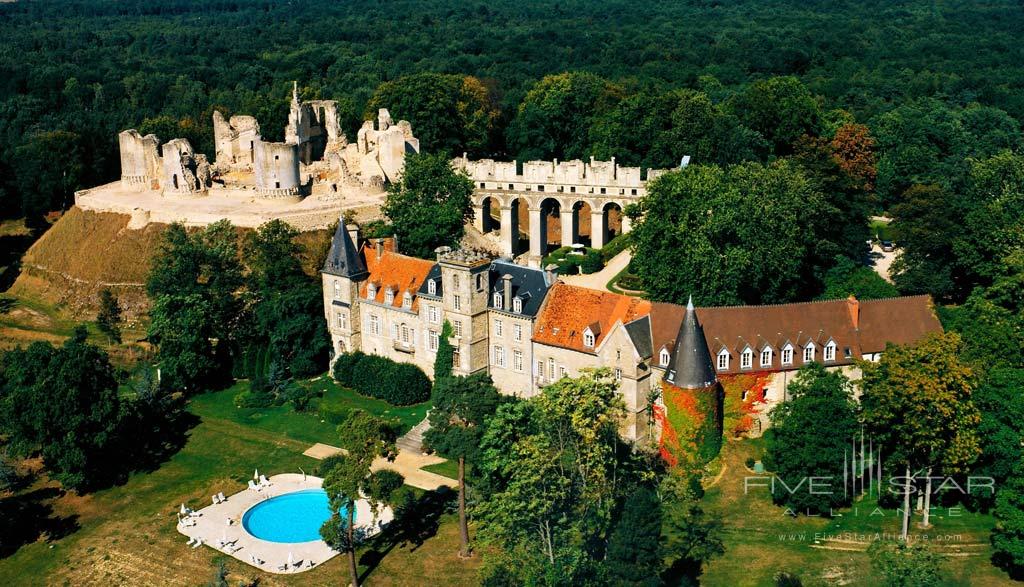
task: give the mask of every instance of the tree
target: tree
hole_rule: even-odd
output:
[[[811,363],[800,370],[788,387],[789,399],[771,411],[772,427],[767,435],[767,460],[777,478],[785,483],[773,484],[773,498],[776,504],[784,504],[788,509],[807,515],[828,514],[835,508],[849,505],[852,498],[846,491],[810,492],[804,480],[814,477],[829,477],[834,480],[845,478],[844,471],[849,460],[851,443],[859,426],[851,382],[840,372],[829,372],[819,363]]]
[[[664,567],[664,551],[661,539],[661,532],[663,520],[661,501],[652,489],[640,486],[623,505],[608,539],[605,562],[609,578],[617,585],[643,587],[660,585],[659,575]]]
[[[616,383],[607,369],[587,370],[578,378],[565,378],[542,389],[540,394],[526,401],[503,404],[489,422],[481,444],[480,475],[485,481],[486,497],[476,509],[482,522],[480,536],[499,545],[513,560],[519,583],[529,583],[555,572],[562,580],[580,582],[593,571],[598,557],[597,547],[608,531],[620,492],[630,481],[627,450],[622,452],[617,427],[624,409],[616,393]]]
[[[1009,572],[1012,577],[1019,580],[1024,574],[1024,471],[1024,461],[1016,461],[1012,476],[998,486],[995,511],[996,524],[992,531],[991,542],[995,551],[992,561]]]
[[[393,473],[387,474],[392,479],[385,481],[371,479],[371,466],[375,459],[383,458],[392,462],[397,455],[396,438],[397,434],[393,423],[374,416],[360,409],[354,409],[347,414],[345,419],[338,427],[339,445],[346,453],[344,458],[337,460],[324,476],[323,487],[329,497],[332,516],[321,528],[321,536],[332,548],[348,555],[351,587],[359,587],[355,549],[363,537],[355,526],[355,503],[361,494],[366,494],[374,511],[382,503],[387,502],[395,488]]]
[[[119,429],[122,421],[122,408],[113,366],[102,350],[85,342],[86,332],[80,326],[71,338],[58,348],[42,342],[34,343],[27,348],[8,351],[0,359],[0,422],[12,454],[23,456],[39,451],[52,476],[69,489],[86,489],[103,477],[116,459]]]
[[[635,247],[631,269],[642,278],[647,293],[653,300],[684,304],[690,295],[704,305],[780,303],[808,297],[820,290],[815,275],[831,264],[841,248],[828,239],[834,236],[832,221],[838,213],[795,163],[780,161],[767,165],[748,163],[725,168],[695,165],[661,176],[647,185],[647,194],[626,212],[635,220],[631,238]]]
[[[852,295],[859,300],[883,299],[899,296],[899,290],[892,284],[886,281],[874,269],[859,264],[845,256],[837,256],[835,266],[826,271],[823,279],[824,291],[817,297],[822,300],[847,298]]]
[[[941,581],[940,568],[942,557],[923,544],[911,545],[904,541],[893,542],[875,541],[868,550],[874,568],[885,577],[887,587],[929,587],[939,585]]]
[[[609,111],[619,102],[623,93],[622,89],[591,73],[579,72],[571,72],[545,76],[527,92],[507,130],[507,141],[509,149],[518,160],[549,159],[556,157],[564,159],[583,158],[588,155],[587,150],[590,144],[590,130],[596,120],[604,113]]]
[[[425,152],[437,153],[446,152],[452,155],[460,155],[465,152],[475,158],[484,156],[490,148],[491,135],[499,113],[488,89],[476,77],[426,72],[400,77],[380,85],[367,103],[367,116],[375,116],[378,109],[387,108],[395,120],[409,120]]]
[[[161,370],[165,384],[171,387],[193,390],[206,384],[222,381],[228,370],[229,350],[240,335],[245,321],[244,308],[238,294],[244,282],[238,252],[236,232],[229,222],[223,220],[207,226],[204,230],[188,232],[181,224],[172,224],[164,233],[160,249],[155,257],[147,282],[147,292],[153,303],[149,336],[157,344]]]
[[[437,382],[452,375],[454,358],[454,348],[449,340],[453,334],[453,328],[448,320],[445,320],[440,333],[437,352],[435,356],[434,369],[434,380]]]
[[[981,451],[969,474],[978,477],[991,477],[998,489],[1004,487],[1024,458],[1024,398],[1019,392],[1024,388],[1024,369],[1010,369],[1002,368],[989,371],[973,395],[973,400],[981,415],[978,430]],[[995,503],[995,497],[989,491],[968,496],[969,503],[978,509],[987,510]]]
[[[475,463],[479,455],[480,442],[484,433],[486,421],[496,411],[502,397],[486,372],[467,376],[444,377],[436,380],[433,392],[433,406],[430,412],[430,427],[425,436],[426,445],[446,458],[458,460],[460,544],[460,557],[467,557],[471,555],[466,507],[466,492],[465,473],[467,461]]]
[[[696,584],[703,563],[725,553],[721,521],[706,514],[701,505],[703,490],[698,477],[679,467],[674,467],[660,480],[659,491],[664,516],[662,528],[663,550],[671,563],[664,575],[669,584]]]
[[[924,502],[923,526],[928,527],[932,472],[941,472],[948,475],[962,472],[975,460],[980,449],[976,430],[981,417],[972,401],[972,394],[977,385],[977,377],[973,369],[962,361],[963,341],[957,333],[941,333],[928,336],[913,346],[888,345],[879,362],[865,366],[861,401],[864,424],[877,446],[881,446],[888,462],[904,466],[904,516],[901,536],[905,541],[909,526],[912,473],[923,468],[927,475]]]
[[[1024,156],[1006,151],[987,159],[970,161],[964,192],[966,216],[963,220],[963,230],[956,235],[953,246],[957,263],[971,284],[987,285],[1006,272],[1006,259],[1015,253],[1019,255],[1024,254],[1024,232],[1020,228],[1024,223]]]
[[[957,219],[961,214],[957,201],[938,185],[915,185],[904,192],[899,202],[892,209],[893,221],[890,228],[902,249],[893,264],[891,270],[895,284],[901,292],[913,294],[928,293],[940,299],[956,299],[962,295],[960,285],[963,281],[957,272],[954,251],[954,238],[960,230]]]
[[[400,251],[408,255],[423,258],[432,258],[437,247],[444,246],[455,247],[464,234],[464,223],[472,217],[472,201],[473,183],[465,173],[454,171],[448,158],[443,154],[414,154],[407,157],[401,181],[389,187],[382,211],[392,223]]]
[[[39,219],[49,211],[67,208],[73,201],[73,191],[79,187],[85,171],[80,137],[77,133],[61,130],[34,132],[20,138],[22,142],[14,150],[13,165],[22,199],[22,213],[31,219]]]
[[[107,335],[111,342],[121,343],[121,337],[120,325],[121,319],[121,310],[116,297],[109,288],[105,288],[100,291],[100,308],[97,317],[97,326],[101,331]]]
[[[819,105],[808,89],[796,77],[773,77],[767,79],[755,81],[742,92],[734,96],[729,103],[729,109],[746,126],[757,132],[767,140],[776,154],[783,155],[792,153],[794,145],[800,137],[806,135],[815,136],[819,133],[822,115]]]

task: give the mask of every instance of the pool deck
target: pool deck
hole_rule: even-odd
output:
[[[292,492],[322,487],[322,478],[297,474],[280,474],[269,477],[271,485],[259,491],[247,489],[229,496],[223,503],[210,505],[198,510],[184,524],[178,523],[177,530],[191,539],[200,538],[204,547],[209,547],[229,555],[249,565],[273,574],[290,574],[303,572],[321,564],[338,554],[321,540],[299,543],[279,543],[262,540],[251,535],[241,524],[242,517],[249,508],[266,499]],[[373,518],[368,501],[360,499],[356,503],[356,520],[368,520]],[[373,528],[367,531],[372,534],[380,531],[380,526],[393,520],[393,512],[386,507],[377,518]],[[290,553],[295,565],[286,565]],[[250,559],[253,555],[263,563],[256,564]],[[227,545],[220,545],[226,534]]]
[[[382,458],[378,458],[371,464],[371,471],[377,471],[383,469],[391,469],[403,475],[405,484],[414,487],[427,491],[432,491],[444,486],[456,489],[458,485],[457,481],[438,474],[423,470],[424,467],[444,462],[447,460],[435,455],[430,455],[399,449],[396,459],[392,462]],[[321,443],[316,443],[302,453],[306,456],[321,460],[336,454],[345,454],[344,449]]]

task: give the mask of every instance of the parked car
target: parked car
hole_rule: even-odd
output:
[[[882,240],[881,243],[881,248],[883,252],[893,252],[895,248],[894,242],[889,240]]]

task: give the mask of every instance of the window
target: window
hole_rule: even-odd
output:
[[[389,305],[393,304],[394,300],[394,292],[390,287],[385,290],[384,303]]]
[[[376,284],[370,284],[368,285],[367,292],[367,297],[370,299],[375,299],[376,297],[376,293],[377,289],[375,285]]]
[[[461,321],[455,321],[452,323],[453,327],[453,334],[458,337],[462,337],[462,326]]]
[[[428,350],[436,352],[438,350],[439,342],[439,335],[437,331],[431,330],[430,329],[428,337]]]
[[[501,320],[495,320],[494,323],[495,336],[500,337],[503,335],[503,324]]]
[[[741,354],[741,369],[748,369],[752,367],[752,358],[753,354],[752,350],[748,346]]]
[[[391,326],[391,336],[393,340],[398,340],[399,336],[399,328],[397,323],[392,323]]]
[[[518,372],[523,372],[523,354],[521,350],[517,349],[513,351],[513,369]]]
[[[497,309],[501,309],[503,301],[502,298],[502,293],[498,292],[495,292],[492,297],[493,297],[492,306]]]
[[[513,325],[513,337],[514,341],[518,342],[522,342],[522,325],[517,323]]]
[[[545,186],[543,185],[537,185],[537,191],[542,192],[546,191],[545,190]]]
[[[436,295],[436,282],[433,278],[428,281],[427,287],[429,296],[430,295]]]
[[[460,349],[456,348],[453,351],[453,368],[461,368],[461,353]]]
[[[584,331],[583,336],[584,342],[584,346],[589,347],[594,347],[595,338],[593,332],[589,328]]]
[[[403,343],[409,343],[410,337],[410,332],[408,326],[402,323],[401,330],[401,339]]]
[[[567,377],[567,371],[565,367],[566,366],[559,366],[559,379]]]
[[[576,188],[575,186],[571,186],[570,189],[570,193],[576,193]]]
[[[341,295],[341,285],[340,280],[335,280],[334,283],[334,297],[338,299],[340,299]]]
[[[815,360],[815,347],[813,343],[808,343],[808,345],[804,348],[803,353],[803,361],[806,363],[811,362]]]
[[[522,299],[517,297],[513,299],[513,312],[518,313],[522,313]]]
[[[476,276],[476,291],[483,291],[484,287],[484,274],[479,272]]]
[[[380,321],[379,316],[372,314],[369,317],[369,329],[371,334],[378,335],[381,333],[380,326]]]
[[[617,381],[621,381],[622,377],[622,372],[621,368],[616,368],[614,371],[615,380]]]
[[[344,312],[337,314],[337,323],[340,328],[347,329],[347,316]]]
[[[836,346],[834,342],[830,341],[824,348],[823,353],[823,357],[824,361],[835,361],[835,356]]]
[[[717,357],[717,370],[726,370],[729,368],[730,356],[726,349],[722,349],[719,353]]]
[[[493,364],[499,367],[505,367],[505,352],[503,347],[497,345],[493,347]]]
[[[771,348],[767,347],[761,350],[760,365],[762,367],[771,367],[773,353]]]
[[[781,356],[781,361],[782,365],[791,365],[793,362],[793,349],[792,345],[788,344],[782,349]]]
[[[543,380],[544,376],[544,370],[543,361],[538,360],[536,364],[536,374],[539,379]]]
[[[460,277],[457,273],[453,275],[453,287],[455,288],[459,288],[460,284]]]
[[[550,379],[553,380],[555,379],[555,364],[554,360],[549,358],[548,361],[548,370]]]
[[[439,323],[439,308],[436,306],[430,305],[432,306],[428,306],[428,316],[430,323],[436,324]]]
[[[667,349],[663,348],[660,352],[659,357],[659,364],[664,367],[668,365],[670,361],[670,354]]]
[[[453,304],[454,308],[456,311],[461,310],[461,296],[457,295],[455,295],[453,300]]]
[[[412,295],[407,290],[403,296],[403,308],[410,309],[412,304]]]

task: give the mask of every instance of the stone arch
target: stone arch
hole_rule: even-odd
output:
[[[593,224],[592,220],[594,208],[591,201],[583,199],[579,199],[572,202],[569,208],[572,212],[571,218],[574,225],[574,231],[572,235],[572,243],[580,243],[590,247],[592,241],[592,228]]]
[[[530,248],[530,203],[525,197],[515,197],[508,203],[510,222],[510,226],[504,231],[508,249],[511,255],[517,255]]]
[[[609,240],[623,233],[623,207],[619,202],[613,201],[608,201],[601,204],[600,226],[592,227],[592,246],[599,248],[604,246]]]
[[[481,232],[485,234],[495,230],[501,231],[501,212],[502,204],[500,200],[493,196],[486,196],[480,201],[480,205],[477,208],[476,213],[480,214],[480,219],[478,225]]]
[[[561,243],[561,212],[563,205],[559,198],[549,197],[543,199],[539,202],[540,216],[540,255],[546,255],[548,251],[559,247]]]

